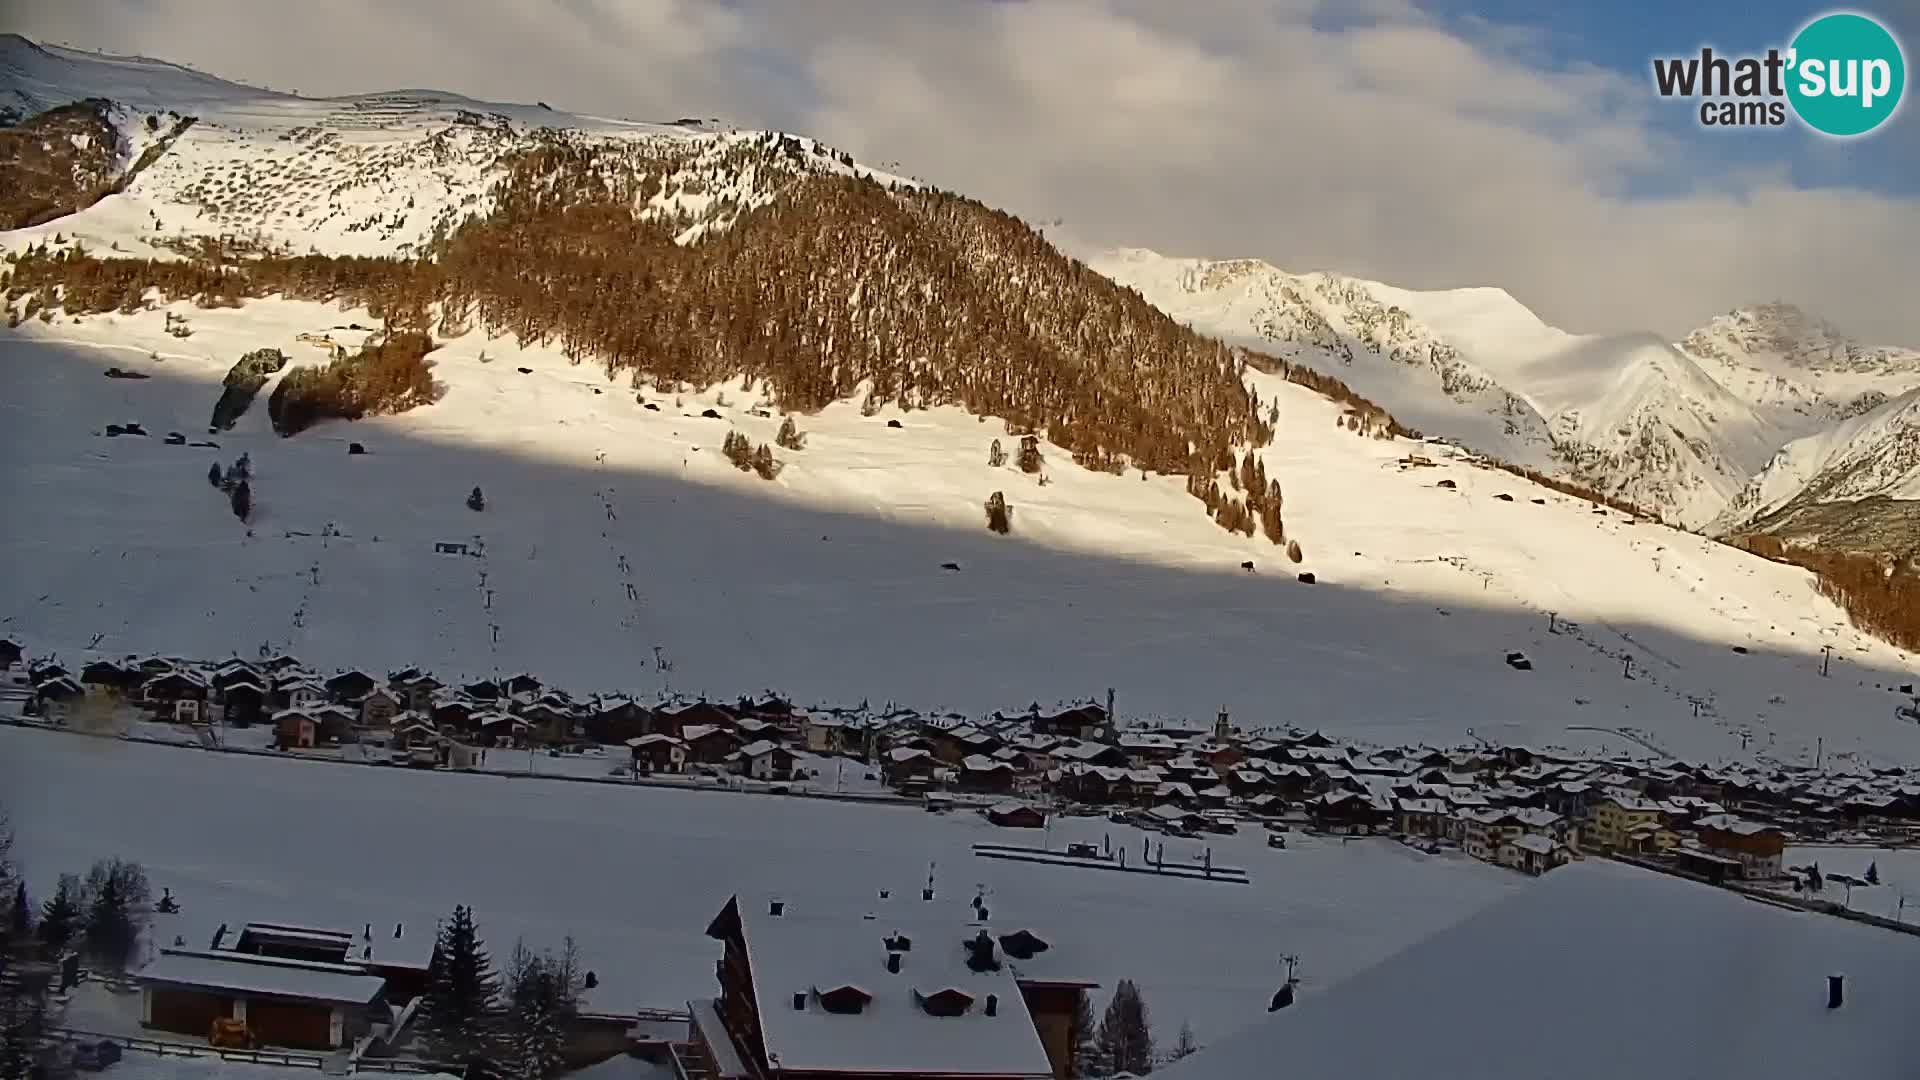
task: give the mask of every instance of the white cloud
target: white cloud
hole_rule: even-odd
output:
[[[69,0],[24,14],[25,32],[74,44],[160,55],[240,79],[321,94],[423,85],[620,116],[719,115],[739,124],[797,129],[1035,219],[1064,218],[1082,238],[1204,255],[1256,255],[1293,269],[1330,268],[1416,287],[1499,283],[1551,320],[1582,331],[1650,327],[1675,335],[1730,306],[1779,297],[1795,299],[1867,337],[1920,344],[1920,314],[1901,297],[1920,276],[1920,202],[1856,191],[1795,189],[1784,170],[1720,164],[1712,138],[1663,135],[1650,121],[1651,95],[1632,73],[1542,67],[1539,31],[1438,23],[1403,1],[1168,4],[1150,0],[863,0],[786,3],[706,0],[582,0],[547,5],[474,0],[396,5],[357,0],[321,5],[213,0]],[[1633,200],[1627,193],[1648,187],[1680,194]]]

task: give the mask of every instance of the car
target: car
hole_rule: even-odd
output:
[[[1286,849],[1286,836],[1279,833],[1271,833],[1267,839],[1267,847],[1282,850]]]

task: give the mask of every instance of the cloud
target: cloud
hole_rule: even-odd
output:
[[[213,0],[70,0],[26,13],[25,32],[87,46],[160,55],[235,78],[318,94],[426,85],[499,100],[542,100],[577,111],[632,117],[720,116],[740,125],[796,129],[1037,220],[1063,219],[1081,239],[1200,255],[1262,257],[1290,269],[1332,269],[1416,288],[1501,284],[1549,320],[1578,331],[1652,328],[1674,336],[1729,307],[1778,297],[1796,300],[1864,337],[1920,345],[1920,312],[1900,299],[1920,277],[1920,200],[1836,187],[1795,187],[1791,170],[1726,160],[1710,134],[1675,126],[1636,73],[1551,65],[1538,30],[1439,20],[1402,1],[1170,4],[1146,0],[817,0],[588,0],[532,5],[486,0],[396,5],[350,0],[321,5]],[[1920,126],[1910,108],[1885,138],[1909,140]],[[1781,133],[1783,161],[1799,134]]]

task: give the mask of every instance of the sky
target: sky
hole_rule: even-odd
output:
[[[1736,132],[1702,129],[1694,107],[1652,93],[1651,57],[1784,46],[1801,25],[1829,8],[1769,0],[1265,0],[407,0],[67,0],[11,5],[0,28],[78,47],[162,57],[243,82],[318,96],[419,87],[635,120],[715,116],[737,126],[795,131],[1018,214],[1082,245],[1149,247],[1173,255],[1262,258],[1291,271],[1332,270],[1416,289],[1500,285],[1552,323],[1581,333],[1651,329],[1674,337],[1732,307],[1783,298],[1868,341],[1920,346],[1920,104],[1864,139],[1835,142],[1794,126]],[[1920,60],[1920,0],[1884,0],[1851,8],[1882,19]]]

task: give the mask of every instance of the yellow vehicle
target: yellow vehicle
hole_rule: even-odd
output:
[[[209,1044],[216,1048],[253,1049],[257,1047],[257,1042],[246,1021],[233,1018],[216,1018],[212,1024],[209,1036]]]

